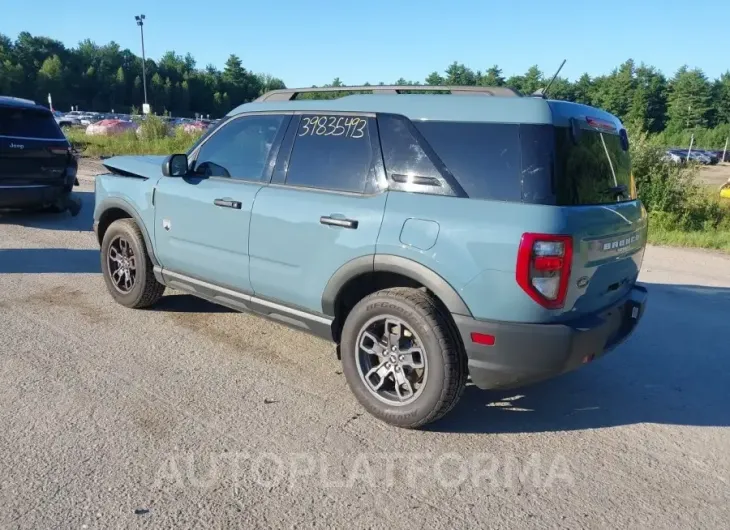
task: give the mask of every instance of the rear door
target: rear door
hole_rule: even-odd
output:
[[[610,304],[624,295],[636,281],[643,257],[648,225],[646,211],[637,199],[628,150],[628,138],[620,123],[612,116],[595,109],[576,105],[566,106],[556,112],[554,189],[556,204],[563,207],[567,230],[573,237],[573,263],[566,304],[576,314],[592,312]]]
[[[71,158],[68,142],[49,110],[14,106],[0,106],[0,186],[58,185],[63,183]]]
[[[250,243],[252,288],[257,296],[316,312],[322,312],[322,296],[328,281],[341,266],[358,257],[373,255],[384,213],[386,198],[383,169],[376,124],[373,116],[332,113],[297,115],[284,142],[271,185],[263,188],[257,196],[252,213]]]

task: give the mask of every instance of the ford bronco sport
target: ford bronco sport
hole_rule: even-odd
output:
[[[311,89],[273,91],[232,111],[185,153],[161,157],[118,157],[104,161],[110,173],[97,178],[94,228],[100,245],[103,275],[111,296],[124,307],[151,307],[168,286],[238,310],[249,311],[338,342],[346,380],[360,403],[377,418],[401,427],[418,428],[443,416],[456,404],[469,377],[479,389],[513,388],[560,374],[594,360],[626,339],[642,317],[647,291],[636,283],[646,243],[647,215],[636,194],[630,167],[627,133],[617,118],[594,107],[523,96],[504,87],[350,87],[363,93],[327,100],[302,100],[295,97]],[[448,92],[424,95],[420,90]]]

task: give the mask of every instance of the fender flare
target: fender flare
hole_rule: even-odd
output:
[[[154,248],[145,224],[142,221],[142,217],[134,206],[124,199],[117,197],[110,197],[103,200],[95,210],[95,212],[99,212],[99,218],[97,219],[95,214],[94,225],[94,230],[97,235],[97,239],[99,239],[99,235],[97,230],[100,220],[104,213],[112,208],[117,208],[122,210],[132,218],[140,229],[151,261],[154,266],[159,266],[159,263],[154,253]]]
[[[324,315],[335,317],[335,302],[339,293],[348,282],[357,277],[370,272],[390,272],[402,275],[420,283],[436,295],[452,314],[472,316],[471,312],[457,291],[441,276],[429,268],[413,260],[395,255],[383,255],[378,254],[358,257],[341,266],[333,275],[325,287],[322,298],[322,308]]]

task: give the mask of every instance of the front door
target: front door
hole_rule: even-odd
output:
[[[155,230],[156,256],[165,270],[173,272],[246,293],[250,293],[248,241],[251,211],[257,194],[270,175],[269,157],[274,155],[274,147],[278,142],[290,117],[280,115],[260,115],[234,118],[220,128],[200,145],[191,156],[191,174],[187,177],[162,177],[155,192]]]

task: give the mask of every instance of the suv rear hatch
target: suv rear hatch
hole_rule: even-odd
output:
[[[648,223],[646,211],[637,199],[636,188],[631,170],[628,135],[620,122],[613,116],[598,109],[566,102],[549,102],[554,115],[555,159],[553,182],[555,204],[563,209],[567,226],[566,234],[572,236],[572,262],[564,290],[564,307],[572,315],[591,313],[610,305],[625,295],[635,283],[639,273],[645,248]]]
[[[0,105],[0,186],[57,185],[62,184],[67,176],[67,169],[73,165],[73,158],[70,151],[70,146],[50,111],[40,108]]]

